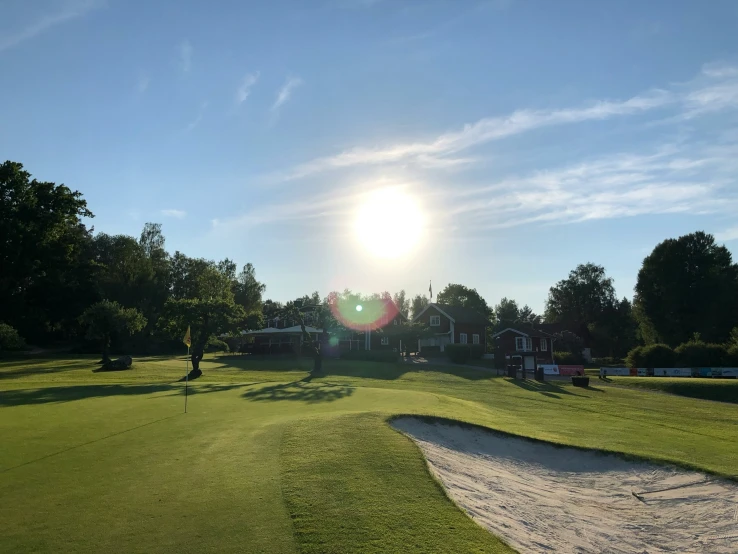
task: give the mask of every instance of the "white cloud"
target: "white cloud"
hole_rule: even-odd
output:
[[[720,241],[729,241],[738,240],[738,226],[733,226],[735,227],[728,228],[716,233],[716,239]]]
[[[160,214],[166,217],[173,217],[179,219],[183,219],[187,214],[187,212],[182,210],[176,209],[162,209]]]
[[[260,74],[258,71],[254,73],[250,73],[245,76],[240,85],[236,94],[236,103],[239,104],[243,103],[248,97],[250,95],[251,89],[256,83],[259,78]]]
[[[184,73],[188,73],[191,69],[192,65],[192,60],[193,48],[189,40],[185,40],[180,44],[179,48],[180,68]]]
[[[623,101],[603,100],[579,107],[547,110],[519,109],[505,116],[489,117],[464,125],[461,129],[445,133],[430,139],[394,143],[384,146],[351,148],[330,156],[320,157],[298,165],[284,173],[273,176],[277,180],[288,181],[331,170],[367,165],[384,165],[400,163],[418,163],[433,158],[440,167],[443,159],[484,143],[500,140],[536,129],[594,121],[601,121],[619,117],[641,115],[657,110],[677,110],[678,116],[672,121],[677,122],[698,116],[704,113],[727,109],[738,108],[738,67],[725,64],[703,66],[701,75],[688,83],[674,85],[669,90],[655,89]]]
[[[47,13],[43,15],[38,19],[19,29],[15,29],[9,33],[0,35],[0,51],[14,47],[23,42],[39,35],[54,27],[84,16],[95,9],[99,8],[104,4],[104,0],[71,0],[63,3],[61,9],[55,12]]]
[[[303,84],[303,80],[298,77],[288,77],[282,87],[278,90],[276,99],[271,108],[272,112],[278,111],[281,106],[289,100],[294,89]]]
[[[141,75],[137,83],[137,91],[141,94],[143,94],[148,88],[150,84],[150,77],[146,75]]]

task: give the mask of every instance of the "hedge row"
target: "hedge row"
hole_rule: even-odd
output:
[[[665,344],[655,344],[637,347],[629,352],[625,362],[628,367],[738,367],[738,345],[730,347],[725,345],[706,343],[702,341],[692,341],[681,344],[675,350]]]
[[[444,349],[446,354],[453,363],[465,363],[470,360],[477,360],[481,359],[484,353],[484,346],[477,344],[448,344]]]

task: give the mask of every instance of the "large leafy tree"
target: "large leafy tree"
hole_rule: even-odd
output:
[[[504,327],[510,324],[519,322],[520,318],[520,313],[521,311],[517,303],[514,299],[508,299],[507,297],[503,297],[494,309],[495,315],[498,322],[501,327]]]
[[[591,263],[577,265],[575,269],[571,271],[567,279],[561,280],[554,286],[550,288],[546,306],[545,316],[547,322],[563,323],[572,328],[598,321],[604,312],[612,307],[617,302],[614,288],[613,280],[607,276],[604,267]]]
[[[409,317],[410,309],[410,299],[406,297],[406,293],[404,289],[393,295],[393,301],[399,312],[402,313],[405,317]]]
[[[429,304],[429,300],[427,296],[418,294],[412,299],[410,312],[411,317],[415,317]]]
[[[728,339],[731,330],[738,322],[738,266],[734,264],[729,249],[717,244],[712,235],[702,232],[696,232],[674,239],[668,239],[657,245],[645,259],[639,272],[636,286],[635,311],[642,337],[648,342],[664,342],[672,346],[688,341],[696,332],[707,342],[722,342]]]
[[[474,288],[470,288],[460,284],[448,284],[442,291],[438,293],[437,300],[438,303],[464,307],[475,310],[489,319],[493,318],[493,311],[488,305],[484,298]]]
[[[146,319],[136,308],[125,308],[115,301],[103,300],[88,307],[80,317],[80,322],[86,329],[86,339],[100,342],[103,363],[109,362],[109,349],[111,341],[117,335],[126,333],[130,335],[141,330],[146,324]]]
[[[74,329],[71,324],[88,304],[96,300],[92,286],[88,245],[91,237],[82,219],[93,217],[80,193],[62,185],[33,179],[20,163],[6,161],[0,167],[0,274],[0,302],[4,319],[30,340],[41,341],[57,330]]]

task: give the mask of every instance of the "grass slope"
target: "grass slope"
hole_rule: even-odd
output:
[[[183,415],[183,360],[167,358],[136,359],[133,371],[92,374],[93,358],[0,360],[0,498],[0,552],[97,552],[106,550],[136,552],[508,552],[506,545],[473,523],[451,503],[429,473],[417,447],[389,427],[386,419],[397,414],[425,414],[455,419],[554,442],[666,460],[738,478],[735,430],[738,425],[738,407],[626,388],[599,386],[584,390],[564,385],[513,382],[467,369],[334,361],[325,362],[326,376],[306,381],[308,362],[284,360],[211,359],[202,365],[206,375],[190,385],[189,414]]]
[[[687,378],[649,377],[612,377],[613,384],[633,387],[664,392],[687,397],[733,403],[738,404],[738,379]]]

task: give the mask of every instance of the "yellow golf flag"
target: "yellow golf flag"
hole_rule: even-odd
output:
[[[191,347],[191,339],[190,326],[188,326],[186,333],[183,339],[183,343],[189,347],[187,348]]]

